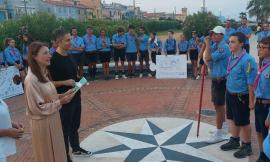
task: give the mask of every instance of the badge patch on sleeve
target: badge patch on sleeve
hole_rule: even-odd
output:
[[[268,73],[266,73],[265,76],[265,78],[269,79],[270,78],[270,74]]]
[[[219,48],[218,51],[219,53],[223,53],[225,51],[224,48]]]

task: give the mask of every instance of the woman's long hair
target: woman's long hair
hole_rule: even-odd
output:
[[[33,74],[38,78],[39,82],[43,83],[47,83],[49,81],[45,76],[45,75],[41,70],[41,68],[35,59],[35,58],[38,54],[38,53],[42,47],[47,47],[47,44],[40,42],[34,42],[30,44],[29,49],[28,60],[29,66]],[[50,76],[48,72],[48,77],[50,80]]]

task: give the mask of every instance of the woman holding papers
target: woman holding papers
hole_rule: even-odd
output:
[[[66,162],[67,160],[63,135],[59,111],[62,105],[70,102],[74,96],[73,89],[68,91],[63,94],[58,94],[54,85],[51,81],[47,68],[50,64],[51,56],[48,48],[45,44],[38,42],[33,42],[29,47],[29,52],[28,59],[29,67],[27,76],[25,80],[25,89],[27,105],[28,105],[27,111],[27,115],[30,119],[32,134],[33,151],[34,157],[36,162]]]

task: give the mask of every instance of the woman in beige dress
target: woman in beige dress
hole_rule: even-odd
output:
[[[25,80],[25,89],[27,105],[28,105],[27,111],[27,115],[30,119],[32,134],[33,151],[35,160],[37,162],[65,162],[67,161],[62,129],[59,113],[59,109],[61,109],[61,105],[68,103],[74,96],[73,90],[69,90],[69,91],[63,94],[58,94],[52,82],[51,82],[47,68],[50,64],[51,55],[50,55],[48,47],[44,44],[39,42],[33,42],[29,47],[29,52],[28,57],[29,67],[27,76]]]

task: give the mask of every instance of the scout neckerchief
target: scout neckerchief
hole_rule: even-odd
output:
[[[257,89],[259,82],[261,78],[262,77],[260,77],[264,70],[266,70],[266,67],[267,69],[270,65],[270,60],[268,63],[261,67],[258,71],[258,73],[255,80],[253,88],[254,88],[254,91]]]
[[[234,66],[230,66],[230,65],[232,61],[232,55],[229,59],[228,66],[227,68],[227,72],[226,76],[228,76],[230,72],[231,72],[233,68],[237,66],[237,65],[246,53],[246,50],[243,50],[241,55],[240,55],[236,61],[233,65]]]

